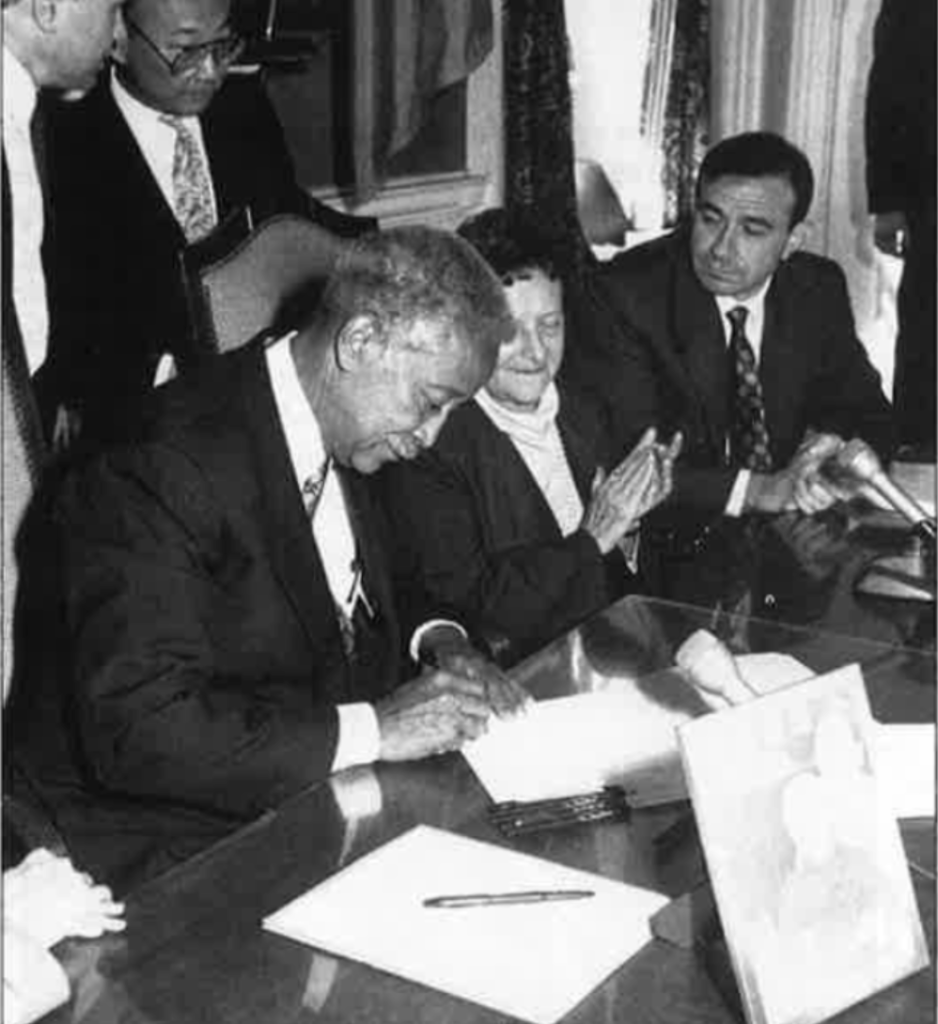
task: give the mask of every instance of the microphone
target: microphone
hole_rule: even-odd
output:
[[[855,439],[848,442],[831,460],[837,468],[853,478],[868,485],[894,509],[912,524],[921,535],[934,543],[938,535],[935,519],[929,515],[916,500],[892,480],[884,470],[878,456],[865,442]]]

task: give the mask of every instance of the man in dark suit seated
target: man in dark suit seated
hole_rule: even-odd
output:
[[[36,382],[47,432],[65,444],[78,429],[92,443],[124,437],[141,398],[172,359],[181,370],[200,356],[191,333],[180,269],[179,252],[238,210],[248,210],[254,223],[280,212],[308,215],[339,235],[357,234],[376,225],[371,219],[349,217],[311,199],[297,184],[282,130],[257,75],[228,75],[243,45],[230,24],[230,0],[132,0],[127,4],[111,71],[81,103],[49,105],[47,130],[51,199],[55,212],[54,233],[47,238],[45,257],[50,279],[50,352]]]
[[[459,627],[392,604],[383,525],[363,477],[387,462],[412,457],[434,441],[451,409],[476,391],[492,372],[500,342],[513,331],[500,282],[468,243],[446,232],[410,227],[358,239],[332,276],[321,301],[291,335],[246,346],[154,391],[137,441],[112,447],[70,473],[57,502],[68,635],[70,724],[88,783],[103,795],[135,798],[143,815],[160,806],[245,820],[343,767],[379,760],[407,760],[452,750],[484,730],[490,714],[510,714],[522,704],[522,693],[472,650]],[[83,865],[100,864],[84,821],[65,812],[57,820],[71,845],[87,850]],[[116,835],[102,837],[108,864],[114,869]],[[409,681],[414,662],[435,662]],[[402,636],[420,622],[405,650]]]
[[[812,514],[831,505],[838,496],[819,468],[844,443],[842,438],[860,436],[885,457],[892,444],[891,410],[856,332],[844,275],[833,261],[800,250],[813,191],[813,174],[805,154],[775,134],[756,131],[724,140],[709,151],[700,169],[693,224],[614,258],[602,271],[608,298],[624,327],[612,356],[618,368],[611,382],[612,414],[625,444],[653,424],[665,433],[679,428],[684,436],[684,454],[675,471],[674,503],[706,513],[772,512],[796,508]]]

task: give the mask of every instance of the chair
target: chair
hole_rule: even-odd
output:
[[[250,230],[242,213],[226,221],[210,235],[182,251],[182,272],[198,347],[221,353],[240,347],[264,330],[274,326],[286,303],[298,293],[323,286],[340,254],[350,242],[315,222],[293,214],[277,214]]]

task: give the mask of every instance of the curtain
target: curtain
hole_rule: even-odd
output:
[[[518,220],[532,220],[546,237],[555,243],[557,261],[575,277],[594,259],[581,231],[577,211],[572,130],[572,103],[568,79],[569,59],[563,0],[503,0],[504,23],[505,157],[506,207]]]
[[[709,14],[710,0],[677,0],[670,78],[665,111],[663,142],[664,225],[671,227],[692,214],[696,176],[708,144],[709,102]]]
[[[468,77],[491,52],[494,36],[492,0],[354,0],[354,56],[352,61],[353,119],[353,168],[356,199],[361,202],[372,196],[383,180],[388,159],[412,141],[422,125],[428,103],[438,92]]]

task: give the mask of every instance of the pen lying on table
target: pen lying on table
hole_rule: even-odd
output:
[[[483,893],[437,896],[423,900],[423,906],[430,908],[463,908],[573,900],[577,900],[591,897],[596,894],[591,890],[533,890],[498,893]]]
[[[609,819],[626,820],[629,816],[629,807],[623,790],[619,787],[607,787],[597,792],[530,802],[506,802],[493,805],[488,812],[489,819],[503,834],[513,836],[544,829]]]

